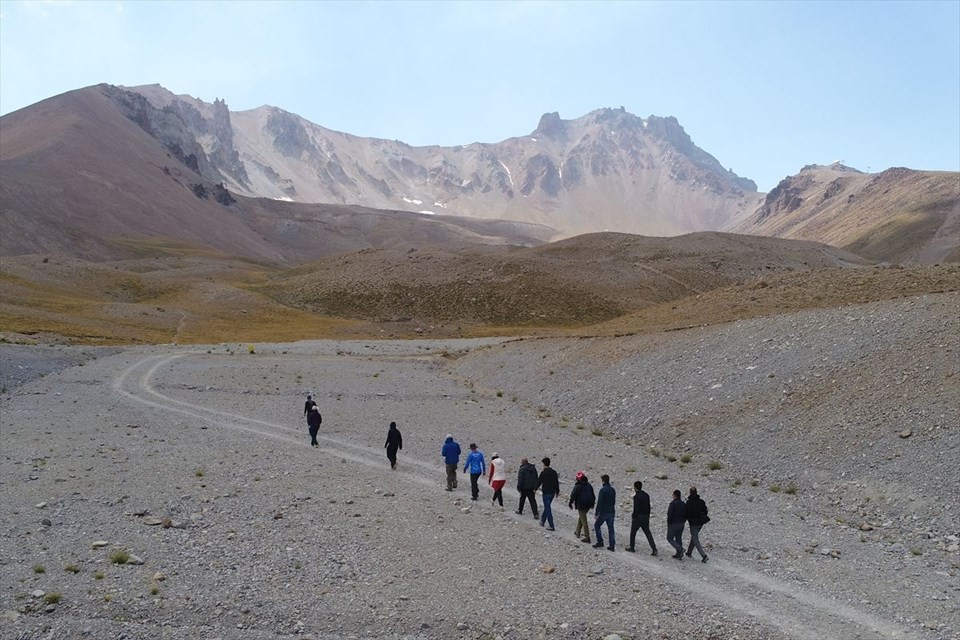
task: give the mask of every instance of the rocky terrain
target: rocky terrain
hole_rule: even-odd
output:
[[[3,526],[0,532],[0,637],[193,638],[677,638],[955,638],[960,632],[960,523],[955,488],[960,456],[960,299],[953,292],[744,320],[718,326],[620,338],[367,342],[135,347],[116,352],[75,352],[81,348],[0,345],[5,389],[0,399]],[[508,490],[506,510],[491,506],[486,485],[478,503],[469,502],[465,476],[454,494],[445,493],[438,447],[447,433],[507,458],[511,489],[519,457],[551,456],[568,492],[574,471],[610,474],[618,494],[617,551],[596,550],[576,541],[563,499],[556,503],[557,532],[546,532],[531,517],[512,514],[516,493]],[[669,491],[696,484],[713,517],[703,534],[711,562],[672,561],[664,548],[662,519]],[[652,497],[660,556],[625,553],[629,484],[641,478]],[[305,393],[317,394],[324,417],[320,450],[310,448],[301,417]],[[390,420],[397,420],[405,438],[398,471],[390,471],[381,446]]]
[[[767,195],[762,205],[747,219],[731,227],[731,231],[777,237],[815,240],[847,249],[866,258],[900,264],[928,264],[960,261],[960,173],[918,171],[902,168],[894,168],[875,174],[864,173],[840,164],[827,166],[810,165],[794,176],[787,177]]]

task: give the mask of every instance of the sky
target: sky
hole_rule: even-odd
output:
[[[327,128],[418,145],[492,142],[532,133],[543,113],[557,111],[563,119],[574,119],[600,107],[622,107],[638,116],[675,116],[697,145],[766,192],[805,165],[837,162],[875,172],[892,167],[960,171],[960,0],[933,2],[497,2],[266,2],[34,1],[0,0],[0,115],[62,93],[102,82],[130,86],[159,83],[176,94],[188,94],[210,102],[221,97],[234,112],[272,104]]]

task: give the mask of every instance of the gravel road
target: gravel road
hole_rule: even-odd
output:
[[[42,376],[10,385],[0,399],[2,526],[0,540],[0,638],[610,638],[868,639],[882,638],[946,639],[960,635],[956,497],[957,439],[957,295],[943,295],[640,338],[597,340],[326,342],[246,346],[134,347],[74,364],[59,355]],[[568,492],[576,470],[612,476],[618,504],[616,553],[578,543],[564,498],[556,502],[557,531],[548,533],[530,515],[516,516],[515,472],[519,458],[551,456]],[[507,509],[492,506],[487,485],[472,503],[465,475],[455,493],[445,493],[439,448],[447,432],[508,460]],[[670,490],[697,484],[713,518],[702,533],[711,562],[672,561],[666,549],[664,518]],[[652,496],[660,555],[627,554],[629,484],[641,478]],[[310,448],[301,409],[306,392],[314,392],[324,416],[319,449]],[[397,471],[390,470],[382,445],[391,419],[397,422],[405,438]],[[848,426],[796,436],[824,415]],[[894,405],[915,418],[905,438],[902,419],[884,416]],[[917,483],[880,495],[910,476],[910,469],[938,492]],[[772,482],[795,483],[798,493],[771,492]],[[867,369],[893,376],[881,383],[866,380]],[[816,410],[810,394],[827,398],[831,407]],[[690,464],[666,460],[690,451]],[[25,356],[42,361],[54,348]]]

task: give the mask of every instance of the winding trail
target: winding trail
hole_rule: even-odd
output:
[[[644,554],[617,553],[612,557],[632,569],[759,620],[791,637],[828,640],[877,639],[921,639],[920,635],[869,613],[804,590],[798,586],[761,574],[729,561],[711,558],[708,571],[695,574],[679,571],[675,564],[652,561]],[[112,384],[115,394],[128,401],[201,420],[218,428],[249,433],[301,448],[306,446],[302,431],[282,424],[209,408],[174,398],[157,390],[152,381],[159,370],[174,367],[179,359],[200,355],[200,350],[167,355],[150,356],[135,362],[117,375]],[[338,437],[321,434],[317,438],[325,443],[321,451],[391,474],[391,476],[442,494],[442,470],[439,465],[406,458],[400,470],[391,472],[381,450]],[[570,537],[556,535],[548,541],[558,545],[579,546],[580,542]],[[510,515],[538,534],[542,533],[535,520],[524,516]],[[564,522],[573,523],[573,517],[563,509],[553,512],[560,528]],[[403,361],[390,356],[383,361],[401,365]],[[505,493],[516,495],[515,491],[505,489]],[[481,505],[474,508],[491,509]]]

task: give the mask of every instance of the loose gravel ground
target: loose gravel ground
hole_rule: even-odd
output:
[[[3,368],[0,561],[0,638],[608,638],[891,638],[946,639],[960,636],[960,556],[957,552],[958,384],[958,297],[945,294],[652,336],[597,340],[326,342],[247,346],[132,348],[76,363],[46,347],[24,357],[47,375],[14,383]],[[575,470],[610,474],[618,492],[617,551],[595,550],[573,538],[574,520],[561,498],[556,504],[557,532],[546,532],[528,515],[515,515],[515,491],[503,511],[491,505],[489,487],[472,503],[465,475],[455,493],[444,492],[439,446],[447,432],[508,459],[511,488],[519,458],[551,456],[568,492]],[[670,490],[697,484],[713,519],[703,532],[711,562],[671,561],[662,523]],[[625,553],[630,483],[641,478],[652,496],[660,556]],[[320,449],[311,449],[301,412],[306,392],[316,393],[324,416]],[[405,438],[398,470],[390,471],[382,446],[390,420],[396,420]]]

